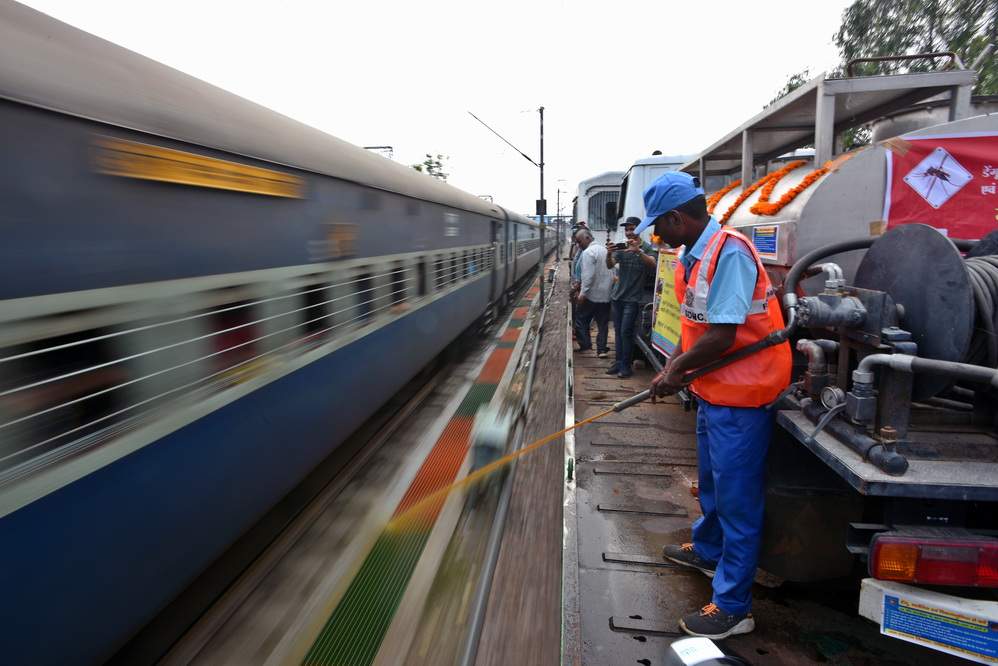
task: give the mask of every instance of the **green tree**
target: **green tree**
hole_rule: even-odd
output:
[[[955,51],[968,68],[987,45],[998,41],[998,0],[856,0],[843,11],[841,25],[833,36],[842,63],[828,75],[833,78],[846,76],[846,63],[855,58],[914,54],[941,51]],[[859,76],[926,71],[943,66],[939,60],[919,59],[918,60],[859,63],[854,69],[854,75]],[[998,94],[998,63],[993,55],[980,65],[978,81],[974,93],[980,95]],[[869,130],[862,127],[849,130],[842,137],[846,150],[869,143]],[[806,69],[791,76],[770,103],[774,102],[807,82],[810,71]]]
[[[842,74],[848,61],[855,58],[895,55],[909,55],[938,51],[955,51],[968,67],[987,45],[998,39],[998,0],[856,0],[843,12],[842,23],[833,37],[843,63],[837,73]],[[909,61],[890,61],[878,63],[860,63],[854,70],[856,75],[887,74],[924,71],[940,67],[940,61],[922,59]],[[998,92],[998,64],[990,57],[981,67],[975,94],[990,95]]]
[[[790,76],[783,87],[767,104],[767,106],[771,105],[778,100],[792,92],[807,82],[811,78],[809,67]]]
[[[420,172],[446,182],[449,174],[444,171],[445,161],[449,158],[441,154],[434,155],[426,154],[423,163],[413,164],[412,168]]]

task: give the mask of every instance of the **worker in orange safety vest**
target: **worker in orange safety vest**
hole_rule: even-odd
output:
[[[662,553],[667,560],[696,569],[713,578],[711,602],[678,622],[685,633],[717,639],[752,631],[755,625],[751,612],[751,586],[754,579],[762,533],[764,509],[764,469],[774,416],[765,406],[775,400],[789,383],[792,362],[788,342],[766,348],[694,380],[691,387],[698,401],[697,424],[699,499],[703,515],[693,523],[691,543],[666,545]],[[681,172],[667,172],[643,191],[646,215],[636,233],[652,227],[659,243],[682,249],[676,269],[676,294],[681,310],[681,337],[677,350],[651,384],[652,397],[684,388],[684,375],[740,348],[756,343],[784,326],[781,310],[757,251],[744,235],[722,226],[707,213],[704,192],[694,176]]]

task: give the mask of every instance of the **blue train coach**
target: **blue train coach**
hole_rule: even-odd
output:
[[[541,255],[538,226],[513,213],[17,4],[0,3],[0,438],[0,574],[4,596],[0,637],[4,663],[94,663],[109,658],[450,342],[537,266]]]

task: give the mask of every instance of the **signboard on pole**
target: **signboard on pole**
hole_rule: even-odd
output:
[[[670,356],[674,351],[681,335],[680,313],[679,304],[675,297],[675,271],[678,260],[677,252],[661,250],[658,254],[658,263],[654,304],[655,316],[652,334],[652,346],[663,355]]]

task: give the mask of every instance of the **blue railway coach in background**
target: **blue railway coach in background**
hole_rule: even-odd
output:
[[[64,664],[105,661],[162,610],[378,408],[540,262],[539,227],[525,218],[12,2],[0,4],[0,501],[0,562],[4,611],[0,634],[4,663]]]

